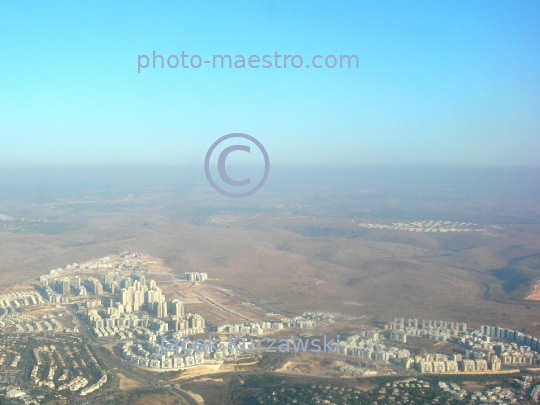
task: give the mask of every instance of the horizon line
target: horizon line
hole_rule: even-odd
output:
[[[271,168],[294,167],[302,168],[323,167],[344,168],[367,167],[413,167],[417,168],[426,167],[431,167],[474,168],[507,168],[540,169],[540,164],[492,164],[448,163],[308,163],[278,163],[271,164]],[[75,168],[80,169],[89,168],[131,168],[136,167],[145,168],[149,167],[156,168],[179,168],[183,167],[196,168],[204,168],[204,164],[188,163],[169,164],[163,163],[103,163],[81,164],[73,163],[57,164],[53,164],[4,165],[0,164],[0,170],[27,169],[42,169],[46,168],[53,169],[71,169]],[[227,167],[257,167],[260,165],[238,164],[232,164]]]

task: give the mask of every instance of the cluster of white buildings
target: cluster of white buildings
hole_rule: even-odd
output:
[[[409,359],[403,364],[407,368],[415,367],[421,373],[433,373],[437,374],[467,372],[467,373],[476,372],[482,372],[497,371],[501,369],[501,360],[496,356],[491,356],[489,360],[483,359],[464,359],[462,355],[456,354],[450,356],[438,353],[434,354],[430,353],[429,353]]]
[[[486,372],[497,371],[506,366],[529,366],[540,364],[540,355],[536,352],[540,347],[540,339],[511,329],[494,326],[482,326],[480,331],[467,331],[467,323],[441,321],[396,318],[385,325],[385,330],[389,330],[389,339],[405,343],[407,336],[420,336],[441,341],[452,340],[466,348],[466,356],[454,355],[452,359],[443,354],[427,354],[422,358],[409,359],[404,365],[408,367],[414,367],[422,373]],[[511,344],[505,343],[500,339],[510,340]],[[500,341],[492,341],[493,337]]]
[[[54,279],[52,278],[59,277],[60,275],[60,274],[63,270],[62,268],[58,268],[56,269],[50,270],[47,274],[43,275],[40,276],[39,281],[42,282],[45,280]]]
[[[215,341],[216,350],[212,350],[208,339],[204,339],[205,344],[200,353],[195,351],[193,342],[189,342],[185,343],[185,348],[187,352],[183,350],[183,346],[179,351],[170,351],[166,350],[162,353],[163,348],[157,338],[155,334],[150,333],[139,337],[144,338],[144,343],[136,343],[132,341],[126,342],[123,347],[123,356],[125,360],[137,366],[145,368],[171,370],[177,370],[197,366],[203,364],[205,360],[205,356],[215,361],[219,361],[227,357],[233,357],[240,353],[244,353],[243,348],[248,351],[252,349],[256,351],[256,344],[253,340],[240,343],[242,350],[238,350],[235,345],[231,345],[226,341]],[[179,342],[188,335],[177,332],[171,336]],[[200,334],[204,332],[203,330],[192,330],[193,334]]]
[[[514,392],[509,389],[504,389],[497,387],[484,391],[476,391],[469,394],[465,389],[458,384],[446,382],[438,382],[436,387],[449,396],[461,403],[478,404],[489,404],[504,405],[517,403]],[[379,392],[382,396],[378,398],[383,399],[386,395],[390,401],[395,402],[396,400],[395,396],[402,394],[406,395],[409,388],[426,389],[430,389],[430,383],[412,378],[408,378],[403,380],[395,381],[392,383],[386,383],[386,388],[382,388]],[[440,402],[437,400],[432,403]]]
[[[53,318],[46,320],[36,321],[29,323],[25,323],[23,324],[17,323],[14,325],[17,332],[30,332],[53,331],[59,331],[63,330],[63,325],[57,320]]]
[[[114,337],[122,340],[129,339],[133,338],[133,332],[125,327],[117,327],[104,326],[100,327],[96,327],[91,330],[97,338],[101,338]]]
[[[495,403],[499,405],[503,405],[507,403],[516,403],[517,399],[515,398],[515,394],[509,389],[503,389],[497,386],[491,389],[484,391],[474,391],[471,395],[470,399],[473,401],[479,401],[482,403]]]
[[[314,320],[308,320],[300,316],[298,316],[298,317],[281,319],[281,321],[284,327],[291,328],[312,328],[316,326],[317,322]]]
[[[529,366],[540,364],[540,355],[532,349],[540,349],[540,341],[536,338],[511,329],[489,326],[482,326],[480,331],[467,331],[466,323],[456,322],[395,318],[393,322],[386,323],[384,329],[388,331],[390,340],[406,343],[406,336],[418,336],[441,341],[451,340],[466,348],[466,356],[454,355],[450,358],[443,354],[427,354],[422,357],[410,358],[401,363],[406,367],[413,367],[423,373],[490,372],[501,370],[502,366]],[[492,341],[492,338],[509,340],[514,343],[509,344],[501,341]]]
[[[438,384],[440,389],[447,394],[450,395],[455,399],[461,400],[462,399],[467,395],[467,392],[457,384],[453,383],[439,382]]]
[[[263,322],[259,323],[237,324],[227,325],[223,325],[216,328],[218,333],[226,333],[259,335],[263,334],[265,330],[279,330],[283,329],[284,325],[280,322]]]
[[[178,370],[199,365],[204,362],[204,353],[195,353],[191,355],[183,353],[172,353],[166,352],[164,356],[158,356],[161,352],[161,346],[159,342],[159,336],[164,334],[167,331],[159,327],[157,322],[162,322],[157,319],[148,318],[141,321],[133,331],[134,334],[145,342],[141,344],[130,341],[126,342],[123,347],[122,352],[124,359],[137,366],[144,368]],[[172,333],[172,337],[179,341],[189,336],[204,333],[204,327],[199,327],[189,328],[183,329],[179,329]],[[213,353],[213,357],[220,358],[219,353]]]
[[[540,385],[536,385],[532,391],[531,393],[531,397],[534,401],[539,402],[540,400]]]
[[[126,277],[122,274],[118,272],[107,272],[104,277],[104,290],[109,292],[109,298],[105,302],[105,306],[116,309],[118,313],[130,313],[144,309],[155,314],[160,317],[165,317],[169,314],[176,315],[183,315],[183,304],[177,300],[168,302],[161,289],[159,288],[154,280],[147,280],[144,274],[137,272],[133,272],[130,277]],[[104,293],[99,294],[100,286],[99,280],[94,279],[87,282],[91,291],[98,296]]]
[[[325,321],[330,322],[334,322],[334,316],[329,314],[317,312],[315,313],[309,312],[305,312],[302,316],[298,316],[293,318],[286,318],[282,319],[278,322],[267,322],[239,324],[232,324],[222,325],[215,328],[218,333],[236,333],[256,335],[260,335],[268,331],[273,331],[280,330],[284,328],[312,328],[319,322]]]
[[[107,374],[101,368],[87,345],[83,346],[87,355],[96,368],[101,371],[101,378],[94,384],[88,387],[89,381],[84,376],[81,367],[87,368],[88,366],[84,360],[76,355],[81,353],[78,347],[74,347],[75,354],[71,351],[68,345],[64,345],[64,352],[73,365],[73,373],[78,374],[68,381],[69,376],[72,372],[67,369],[66,362],[62,354],[55,345],[44,345],[33,349],[33,354],[36,363],[33,368],[30,377],[34,384],[41,387],[43,386],[55,389],[55,377],[56,371],[59,367],[63,372],[61,376],[57,378],[58,385],[57,390],[68,390],[73,392],[81,390],[79,394],[84,396],[98,389],[107,382]],[[48,368],[48,372],[45,380],[40,380],[39,375],[39,369],[44,366]],[[46,364],[43,361],[42,356],[47,359]],[[59,365],[56,364],[55,355],[58,360]]]
[[[125,314],[110,310],[115,308],[98,309],[87,309],[87,319],[89,323],[93,328],[92,331],[98,338],[115,336],[121,339],[133,339],[133,334],[141,330],[149,333],[162,334],[172,331],[179,336],[187,336],[191,334],[199,333],[205,331],[205,320],[199,314],[184,313],[182,308],[181,315],[172,315],[165,317],[154,317],[150,316],[146,313],[141,312]]]
[[[62,376],[58,378],[58,381],[65,381],[68,375],[65,363],[60,353],[56,351],[56,346],[52,345],[48,346],[38,347],[33,349],[33,354],[36,361],[31,373],[31,378],[34,384],[40,386],[44,386],[53,389],[55,388],[54,377],[57,368],[52,353],[56,352],[62,367],[65,369]],[[49,363],[49,368],[46,380],[42,380],[38,377],[39,367],[43,366],[43,364],[40,353],[42,353],[48,357]],[[63,384],[60,389],[68,389],[71,387],[67,384]]]
[[[58,390],[65,390],[76,391],[81,389],[87,386],[89,381],[85,378],[81,376],[78,376],[73,379],[67,383],[63,384],[58,387]]]
[[[82,390],[80,393],[81,396],[84,396],[97,390],[103,385],[107,382],[107,373],[103,371],[102,370],[102,375],[98,381],[94,384],[93,385]]]
[[[196,282],[202,282],[208,279],[208,276],[206,272],[186,272],[185,275],[185,279],[189,281]]]
[[[485,359],[489,360],[494,353],[500,360],[502,366],[530,366],[540,364],[540,355],[529,346],[524,344],[512,343],[508,344],[501,341],[492,341],[491,337],[479,331],[473,331],[462,336],[458,340],[459,344],[466,348],[468,357],[475,359]]]
[[[376,370],[357,367],[346,365],[339,368],[342,373],[354,376],[375,376],[379,374]]]
[[[20,354],[17,354],[14,358],[11,364],[12,369],[13,368],[16,368],[18,364],[21,359],[21,358]]]
[[[43,303],[43,299],[37,291],[33,290],[26,290],[23,291],[0,294],[0,308],[14,307],[18,307],[31,305],[35,305]]]
[[[442,391],[456,399],[461,401],[470,400],[466,403],[474,404],[478,403],[483,404],[489,404],[504,405],[517,403],[517,400],[513,391],[509,389],[502,389],[501,387],[497,386],[491,389],[484,391],[473,391],[468,398],[465,398],[469,395],[467,391],[455,383],[439,382],[438,386]]]
[[[131,341],[124,343],[123,350],[123,356],[126,361],[143,368],[177,370],[204,364],[204,353],[195,353],[191,354],[181,353],[171,353],[166,351],[164,355],[160,357],[161,346],[154,342],[147,342],[136,344]]]
[[[76,263],[66,265],[66,270],[85,269],[111,268],[113,268],[110,257],[104,257],[93,261],[89,261],[81,263]],[[61,270],[61,268],[57,270]]]
[[[291,318],[287,318],[281,319],[281,323],[282,323],[284,327],[293,328],[312,328],[317,325],[318,322],[323,321],[329,322],[333,322],[334,318],[333,315],[318,312],[314,313],[310,312],[306,312],[301,316]]]
[[[54,304],[65,304],[69,303],[69,301],[67,295],[60,294],[55,292],[51,287],[47,285],[43,289],[44,294],[48,301],[49,301]]]
[[[334,348],[334,349],[342,354],[383,362],[388,362],[392,360],[398,360],[410,358],[410,353],[408,350],[395,347],[391,347],[387,348],[383,343],[379,341],[379,332],[374,330],[370,330],[368,331],[364,331],[359,334],[350,336],[344,341],[340,341],[338,348],[336,341],[331,344]]]
[[[399,391],[399,388],[411,388],[409,387],[416,388],[430,388],[430,383],[426,381],[420,380],[416,379],[418,378],[411,377],[406,379],[400,380],[395,381],[391,383],[386,383],[387,388],[388,387],[392,386],[393,391],[394,390],[398,390]],[[398,394],[399,392],[394,392],[394,394]]]
[[[418,380],[412,377],[406,379],[393,381],[392,383],[388,382],[385,387],[383,387],[378,391],[379,395],[379,399],[385,399],[385,396],[391,402],[400,403],[401,401],[397,400],[398,395],[403,395],[403,400],[405,403],[409,402],[408,395],[409,389],[430,389],[430,384],[422,380]]]
[[[65,269],[61,268],[54,269],[39,278],[45,296],[51,303],[60,304],[64,304],[68,303],[68,296],[71,292],[72,285],[69,277],[60,277],[65,270],[88,270],[106,268],[113,268],[110,257],[104,257],[97,260],[79,263],[68,264]],[[103,286],[98,282],[99,286],[92,282],[94,280],[91,276],[88,280],[88,286],[81,285],[80,276],[75,276],[75,282],[74,286],[79,296],[87,296],[87,288],[98,295],[103,294]]]
[[[127,251],[125,252],[121,252],[119,253],[120,257],[126,260],[135,259],[142,259],[146,257],[144,254],[137,252],[130,253]]]
[[[18,313],[13,313],[9,315],[0,315],[0,327],[13,327],[16,332],[30,332],[53,331],[60,331],[64,329],[63,325],[59,321],[54,318],[54,315],[46,315],[39,319],[34,316]]]
[[[417,221],[405,223],[400,223],[400,222],[388,224],[376,223],[357,223],[357,226],[370,229],[386,229],[401,230],[413,232],[463,232],[480,231],[480,229],[474,229],[470,227],[477,226],[477,224],[470,223],[463,223],[447,221]]]
[[[85,270],[90,269],[109,268],[113,268],[110,257],[104,257],[99,259],[91,261],[80,263],[75,263],[66,265],[65,269],[60,267],[59,268],[50,270],[47,274],[40,276],[40,282],[58,277],[59,277],[64,270]]]
[[[127,278],[121,271],[115,270],[106,273],[102,280],[90,276],[84,283],[79,276],[75,276],[73,286],[80,296],[86,296],[90,291],[96,299],[86,299],[86,319],[93,328],[93,332],[98,338],[109,337],[117,337],[121,339],[133,339],[133,330],[139,327],[160,334],[170,331],[176,331],[180,336],[184,336],[195,330],[204,330],[206,324],[204,318],[197,314],[185,313],[183,302],[176,300],[168,300],[154,280],[147,280],[145,274],[140,271],[134,271]],[[53,270],[47,275],[41,277],[44,294],[53,303],[67,303],[69,294],[72,289],[70,280],[67,276],[58,281],[59,270]],[[102,267],[109,263],[109,257],[96,261],[83,263],[84,267],[96,265]],[[207,273],[196,273],[195,278],[202,279],[207,278]],[[156,317],[151,319],[146,312],[152,314]],[[72,267],[81,266],[73,263]]]
[[[499,327],[500,326],[491,326],[481,325],[480,331],[483,335],[488,336],[495,338],[504,339],[517,343],[517,344],[527,346],[536,351],[540,351],[540,339],[537,338],[512,329]]]
[[[311,320],[319,322],[334,322],[334,315],[332,315],[327,313],[319,312],[305,312],[302,314],[302,318],[307,320]]]
[[[96,309],[90,309],[87,313],[89,323],[93,326],[92,330],[97,337],[102,337],[115,336],[115,334],[125,333],[124,337],[133,337],[133,333],[137,328],[146,329],[160,333],[166,333],[168,330],[168,323],[159,319],[137,314],[130,314],[126,315],[112,314],[116,316],[112,316],[104,319]]]
[[[178,330],[172,333],[172,337],[178,340],[180,340],[189,336],[195,335],[197,334],[201,334],[205,332],[205,328],[203,327],[195,327],[191,328],[190,326],[190,328]],[[144,336],[144,338],[149,340],[150,341],[156,341],[158,336],[155,332],[150,332]]]
[[[225,342],[216,343],[220,351],[211,351],[207,344],[203,353],[192,354],[180,353],[167,354],[162,357],[158,356],[162,348],[157,342],[159,334],[163,334],[164,330],[159,330],[155,328],[135,329],[134,333],[146,342],[142,344],[136,344],[131,341],[126,343],[123,348],[123,355],[126,360],[141,367],[156,369],[181,369],[202,364],[205,355],[213,359],[218,360],[239,354],[235,347]],[[216,328],[218,333],[253,335],[261,335],[267,330],[271,331],[280,330],[286,326],[295,327],[303,327],[315,325],[317,321],[333,319],[332,315],[321,313],[304,313],[303,316],[283,320],[279,322],[269,322],[242,324],[224,325]],[[189,325],[193,327],[176,329],[172,336],[179,341],[189,336],[204,333],[204,326],[198,327]],[[194,314],[187,314],[194,319],[199,316]],[[249,349],[252,342],[247,342],[245,346]]]
[[[389,330],[393,332],[393,336],[392,340],[396,340],[405,343],[406,339],[405,335],[414,336],[419,336],[435,340],[443,341],[447,341],[462,334],[467,332],[467,327],[466,323],[443,321],[408,319],[407,321],[403,318],[395,318],[393,322],[390,322],[385,325],[385,330]]]
[[[218,326],[216,329],[218,333],[235,333],[248,334],[259,335],[263,333],[263,329],[260,324],[256,323],[250,323],[248,324],[238,324],[226,325]]]

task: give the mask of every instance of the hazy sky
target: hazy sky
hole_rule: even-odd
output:
[[[540,142],[540,1],[455,1],[408,2],[296,1],[122,1],[4,1],[0,15],[0,165],[123,163],[202,164],[207,149],[219,136],[240,131],[255,136],[266,146],[273,164],[399,163],[440,164],[538,164]],[[212,69],[208,64],[198,69],[147,69],[137,74],[137,56],[154,52],[167,56],[184,52],[211,60],[213,54],[299,54],[307,61],[316,54],[357,54],[361,63],[359,69]]]

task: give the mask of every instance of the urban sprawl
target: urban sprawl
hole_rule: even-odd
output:
[[[261,353],[304,353],[318,344],[321,352],[340,356],[343,365],[336,370],[343,378],[400,375],[410,378],[384,388],[384,395],[399,392],[400,386],[414,382],[424,388],[430,384],[416,381],[419,374],[449,375],[513,373],[540,365],[540,342],[538,338],[505,327],[484,325],[477,329],[468,328],[464,322],[396,318],[384,325],[365,325],[355,333],[338,337],[314,333],[319,326],[330,327],[341,316],[319,312],[308,312],[271,321],[250,322],[215,325],[205,320],[201,315],[186,309],[184,300],[168,298],[153,277],[153,273],[140,264],[148,257],[138,253],[121,252],[114,260],[108,257],[55,269],[39,277],[39,284],[34,288],[0,294],[0,326],[2,333],[0,348],[0,378],[8,397],[24,399],[25,403],[40,403],[48,393],[68,392],[82,397],[94,394],[111,386],[111,371],[100,362],[96,347],[108,344],[118,345],[121,353],[118,360],[144,370],[155,372],[184,370],[205,365],[218,366],[229,359]],[[455,345],[459,351],[452,354],[424,351],[411,353],[411,337],[428,339]],[[193,285],[206,282],[209,276],[205,271],[185,272],[183,282]],[[464,390],[451,384],[441,383],[438,388],[460,399],[466,396]],[[533,380],[521,379],[520,390],[528,389],[533,399],[539,398],[540,386],[533,385]],[[496,396],[499,403],[515,401],[514,394],[500,389]],[[480,393],[475,398],[482,398],[484,394]],[[288,331],[290,337],[282,337]]]

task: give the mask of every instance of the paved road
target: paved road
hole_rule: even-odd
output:
[[[81,332],[91,343],[96,354],[105,365],[111,370],[116,369],[128,378],[153,386],[159,386],[160,380],[139,368],[108,354],[106,350],[97,341],[90,331],[88,326],[77,317],[71,307],[67,306],[68,311],[72,314]],[[296,314],[285,311],[281,311],[261,301],[249,293],[237,287],[206,281],[209,284],[229,289],[246,298],[253,303],[267,311],[273,313],[278,313],[290,317],[298,316]],[[196,400],[190,394],[178,387],[171,386],[167,389],[184,400],[189,405],[202,405]],[[240,375],[267,374],[271,372],[238,371],[240,372],[234,372],[211,374],[212,378],[222,376]],[[290,374],[272,372],[271,374],[289,378],[294,377]],[[180,383],[195,380],[201,377],[195,377],[189,379],[178,381]],[[214,305],[218,305],[213,302]]]
[[[101,361],[111,370],[115,369],[128,378],[153,386],[159,386],[160,380],[150,375],[139,368],[108,354],[107,350],[97,343],[97,339],[90,333],[88,326],[81,321],[73,312],[71,308],[68,309],[74,317],[81,333],[93,343],[89,344],[94,348],[94,351]],[[180,388],[174,387],[168,387],[167,389],[183,399],[188,405],[199,405],[201,404],[197,401],[185,391]]]
[[[112,356],[108,356],[100,347],[97,347],[95,351],[103,362],[111,369],[115,368],[125,376],[150,385],[159,385],[160,381],[142,370]],[[167,389],[182,398],[188,405],[198,405],[199,403],[183,390],[176,387],[168,387]],[[97,346],[94,343],[93,347]]]
[[[263,302],[246,291],[234,286],[227,285],[206,280],[205,283],[212,285],[229,289],[245,297],[252,302],[262,308],[269,312],[281,314],[290,317],[298,316],[299,315],[287,311],[279,310],[275,308],[270,305]]]
[[[249,322],[256,322],[232,310],[220,305],[211,299],[202,294],[195,290],[193,290],[193,293],[204,299],[213,305],[228,313],[240,318]]]

